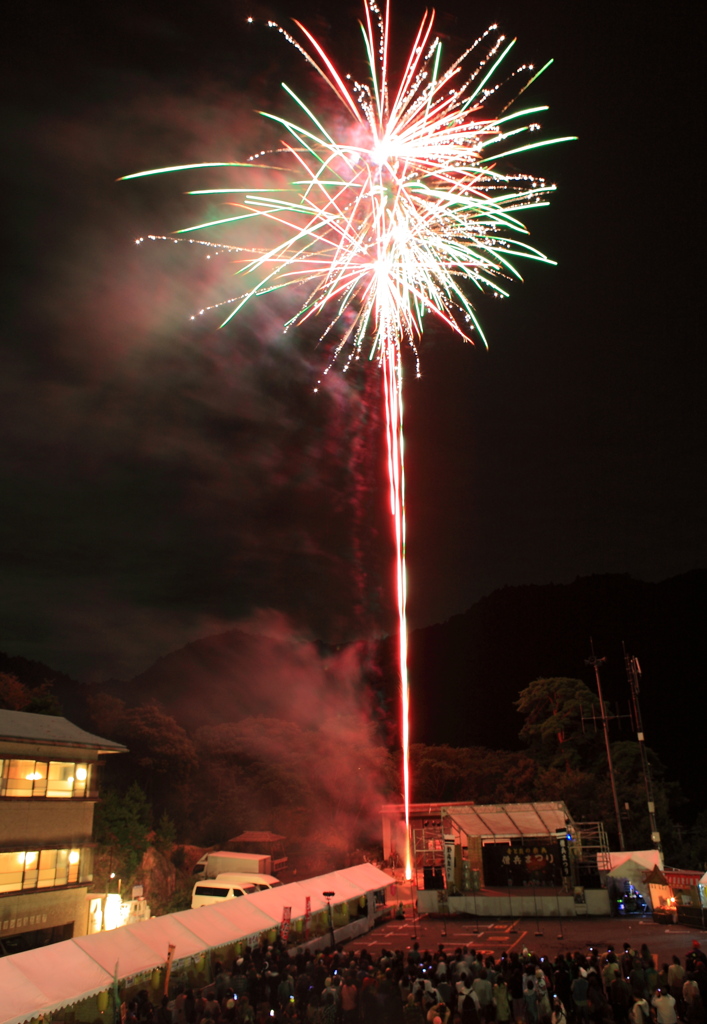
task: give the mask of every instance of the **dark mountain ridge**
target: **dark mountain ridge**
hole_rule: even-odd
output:
[[[643,672],[640,698],[646,737],[689,797],[704,805],[700,773],[693,768],[703,740],[704,683],[701,665],[702,609],[707,606],[707,570],[698,570],[656,583],[638,581],[625,574],[581,577],[570,584],[508,587],[498,590],[447,621],[411,632],[410,667],[413,741],[518,750],[521,719],[514,706],[520,692],[531,680],[545,676],[577,676],[595,690],[594,670],[586,664],[592,637],[596,654],[607,659],[600,669],[604,695],[615,715],[626,716],[630,699],[621,643],[640,660]],[[397,718],[396,643],[393,636],[374,643],[336,647],[304,641],[285,632],[264,635],[237,628],[193,642],[161,658],[129,682],[112,681],[98,687],[81,684],[40,664],[0,654],[0,671],[12,672],[32,686],[50,678],[68,717],[87,725],[86,699],[92,692],[109,692],[133,705],[155,698],[189,731],[205,725],[236,721],[252,715],[301,720],[303,703],[313,718],[323,697],[335,706],[338,690],[368,689],[373,710],[383,709],[393,732]],[[634,739],[629,718],[617,716],[611,727],[615,739]]]

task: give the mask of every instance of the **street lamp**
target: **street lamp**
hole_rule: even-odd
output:
[[[332,899],[335,895],[335,891],[326,891],[322,893],[327,902],[328,913],[331,942],[332,951],[335,946],[335,942],[333,922]]]

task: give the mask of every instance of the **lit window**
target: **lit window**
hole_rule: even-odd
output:
[[[3,795],[21,797],[34,795],[37,791],[43,794],[43,790],[45,786],[46,764],[35,760],[11,759],[5,763],[5,775],[3,789]]]
[[[20,889],[22,885],[22,879],[24,864],[24,853],[19,854],[12,852],[10,853],[0,853],[0,892],[7,892]]]
[[[23,889],[33,889],[37,887],[38,879],[38,871],[39,851],[31,851],[24,854],[24,870],[22,886]]]
[[[60,885],[67,884],[69,880],[68,850],[57,850],[57,859],[55,879],[55,884]]]
[[[93,858],[91,849],[75,848],[72,849],[32,851],[18,851],[0,854],[0,893],[31,889],[55,887],[80,882],[92,882]]]
[[[54,886],[56,874],[57,854],[57,850],[46,850],[40,852],[38,880],[37,884],[38,888]]]
[[[91,765],[84,763],[53,761],[48,762],[19,759],[10,759],[4,762],[0,760],[0,771],[2,775],[2,786],[0,796],[9,797],[39,797],[62,798],[85,797],[90,788],[91,774]]]
[[[73,762],[69,763],[64,762],[50,761],[49,766],[47,789],[47,796],[52,797],[71,797],[73,793],[75,765]]]

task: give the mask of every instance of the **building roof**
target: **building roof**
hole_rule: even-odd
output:
[[[112,753],[127,752],[127,748],[121,744],[87,732],[63,717],[0,709],[0,741],[7,740],[23,743],[40,743],[60,746],[81,747],[103,753]]]
[[[572,820],[566,805],[561,801],[510,804],[478,805],[471,801],[410,804],[410,818],[446,818],[450,818],[459,829],[469,836],[492,840],[547,836],[564,827],[567,820]],[[389,817],[402,816],[404,809],[403,804],[387,804],[382,807],[381,813]]]
[[[467,805],[461,809],[458,805],[445,805],[444,809],[457,827],[469,836],[473,836],[485,839],[512,839],[520,837],[535,837],[553,835],[557,829],[564,828],[569,815],[566,805],[562,801],[552,802],[524,803],[495,805]]]
[[[473,801],[468,801],[424,803],[410,803],[409,808],[411,816],[432,816],[439,815],[443,809],[454,808],[468,808],[473,805]],[[382,804],[381,809],[382,814],[396,817],[404,814],[404,804],[400,803]]]
[[[246,831],[227,841],[230,843],[272,843],[284,841],[286,837],[269,831]]]

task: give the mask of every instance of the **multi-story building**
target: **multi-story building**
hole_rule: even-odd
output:
[[[93,877],[93,815],[97,795],[97,770],[99,756],[127,751],[124,746],[88,733],[64,718],[0,709],[0,954],[31,948],[86,933],[88,912],[87,894]]]

